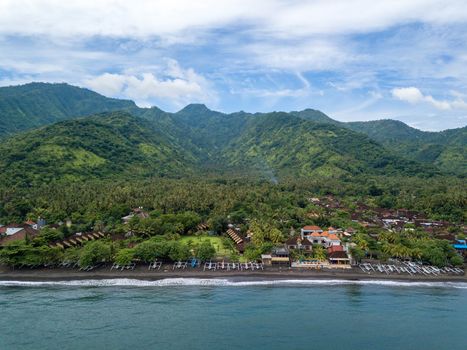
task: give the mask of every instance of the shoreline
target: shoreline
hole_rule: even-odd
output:
[[[263,271],[204,271],[200,268],[181,270],[172,270],[172,266],[165,266],[159,270],[148,270],[146,266],[139,266],[132,270],[119,271],[115,270],[110,271],[110,267],[102,267],[92,271],[80,271],[75,269],[59,268],[26,269],[16,270],[0,267],[0,281],[48,282],[59,281],[88,280],[127,279],[131,279],[155,281],[164,279],[179,278],[206,279],[225,279],[237,281],[266,280],[309,280],[313,279],[330,280],[365,281],[370,280],[414,282],[460,282],[467,283],[467,275],[440,275],[436,276],[416,275],[405,275],[399,274],[389,275],[377,273],[367,274],[356,268],[345,271],[325,271],[269,268]]]

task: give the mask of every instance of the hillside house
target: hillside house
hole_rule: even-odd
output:
[[[453,244],[454,249],[462,255],[462,256],[467,257],[467,241],[465,240],[456,240],[455,244]]]
[[[334,268],[338,267],[345,268],[350,268],[351,266],[351,261],[349,257],[345,251],[334,251],[328,255],[328,260],[331,266],[329,266]]]
[[[128,224],[131,219],[135,216],[139,217],[140,219],[144,219],[149,218],[149,213],[145,212],[142,207],[138,207],[140,208],[134,208],[131,213],[128,214],[128,215],[121,218],[124,224]]]
[[[50,247],[58,247],[64,249],[81,245],[87,242],[106,237],[105,233],[99,232],[89,232],[85,233],[79,232],[71,236],[56,242],[49,244]]]
[[[323,231],[319,226],[309,225],[308,226],[304,226],[301,230],[301,235],[302,239],[304,238],[308,238],[314,233],[322,233]]]
[[[27,239],[31,239],[38,235],[39,231],[33,228],[29,225],[25,224],[19,225],[14,224],[0,227],[0,245],[5,245],[11,242],[21,240]]]
[[[338,236],[334,233],[329,233],[328,231],[324,231],[317,226],[306,226],[301,230],[302,234],[302,239],[307,239],[313,244],[318,244],[323,246],[327,248],[327,247],[335,245],[341,245],[341,241]]]
[[[290,257],[289,250],[285,247],[277,247],[272,250],[271,254],[265,254],[261,255],[261,257],[263,265],[267,266],[276,265],[290,265]]]
[[[312,243],[306,238],[302,239],[299,235],[298,237],[293,237],[289,238],[286,242],[287,249],[292,250],[300,250],[306,252],[311,252],[312,250]]]

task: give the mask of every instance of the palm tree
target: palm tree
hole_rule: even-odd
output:
[[[357,233],[353,238],[353,242],[357,244],[358,247],[362,250],[366,252],[368,249],[368,242],[365,237],[361,233]]]
[[[326,259],[326,252],[324,248],[322,246],[318,245],[314,247],[313,248],[313,255],[315,259],[322,261]]]

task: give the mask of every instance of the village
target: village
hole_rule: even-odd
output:
[[[138,265],[148,265],[148,270],[166,268],[176,269],[197,268],[204,270],[249,271],[271,269],[346,271],[355,270],[368,274],[375,273],[417,275],[464,274],[463,265],[467,256],[467,246],[465,238],[466,227],[462,225],[456,234],[448,229],[454,225],[448,222],[428,220],[422,213],[402,209],[396,210],[370,207],[358,203],[350,215],[353,225],[345,228],[323,227],[316,225],[305,225],[297,229],[291,228],[289,234],[273,244],[269,242],[259,253],[254,256],[245,252],[253,246],[255,232],[248,229],[244,231],[234,223],[229,223],[225,231],[219,236],[210,230],[208,223],[199,223],[196,227],[197,237],[180,237],[179,242],[188,243],[187,254],[177,256],[173,255],[144,261],[135,254],[128,254],[138,244],[130,239],[135,235],[129,228],[131,220],[144,220],[149,218],[149,212],[140,207],[134,209],[120,220],[127,230],[123,235],[100,231],[84,232],[77,232],[60,239],[47,240],[47,247],[61,252],[86,246],[90,242],[101,241],[119,242],[120,248],[128,251],[126,259],[104,259],[88,266],[79,265],[78,260],[72,261],[64,258],[60,261],[22,264],[14,268],[24,267],[29,268],[45,266],[66,267],[76,267],[83,271],[90,271],[98,267],[106,266],[113,270],[124,270],[133,269]],[[384,247],[380,250],[386,254],[375,254],[371,245],[385,244],[381,237],[386,234],[406,235],[415,229],[448,244],[463,259],[453,267],[455,259],[443,264],[435,264],[423,258],[423,254],[418,254],[416,259],[409,253],[386,251]],[[20,242],[29,242],[39,239],[46,228],[48,232],[73,225],[70,221],[48,224],[43,218],[36,221],[28,220],[21,224],[0,225],[0,251],[12,244]],[[317,208],[317,212],[308,212],[307,217],[312,219],[321,215],[334,215],[335,211],[344,209],[339,201],[331,197],[307,199]],[[193,242],[209,242],[212,248],[212,253],[202,257],[196,256],[198,252],[193,246]],[[368,237],[366,241],[361,237]]]

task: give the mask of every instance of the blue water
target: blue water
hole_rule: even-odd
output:
[[[438,284],[424,283],[414,284],[385,282],[379,283],[324,281],[290,282],[229,282],[222,280],[169,280],[154,282],[130,280],[90,281],[45,284],[0,282],[0,349],[249,349],[370,349],[375,350],[394,349],[452,349],[467,349],[467,284]]]

